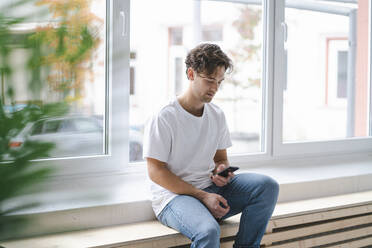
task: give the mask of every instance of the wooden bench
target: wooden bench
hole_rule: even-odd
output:
[[[363,247],[372,246],[372,191],[350,194],[277,204],[273,215],[270,221],[266,232],[261,243],[263,247],[277,248],[306,247]],[[95,247],[104,248],[111,247],[134,248],[142,248],[188,247],[190,241],[178,232],[162,225],[157,220],[130,224],[63,233],[12,241],[0,242],[6,248],[27,248],[62,247]],[[221,247],[232,247],[234,236],[238,229],[240,216],[235,216],[221,222]]]

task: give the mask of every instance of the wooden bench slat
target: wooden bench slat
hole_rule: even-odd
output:
[[[344,244],[340,244],[332,246],[326,247],[329,248],[357,248],[364,247],[370,245],[372,245],[372,237],[368,237],[363,239],[352,241],[350,241]]]
[[[231,248],[233,246],[234,242],[235,241],[226,241],[228,242],[224,242],[220,244],[220,248]]]
[[[269,225],[271,225],[273,229],[281,227],[293,226],[296,225],[303,224],[332,219],[356,215],[368,213],[372,213],[372,203],[367,205],[357,206],[353,207],[336,209],[332,210],[325,211],[321,211],[314,213],[304,214],[296,216],[290,217],[284,217],[270,220]]]
[[[173,229],[164,226],[157,221],[148,221],[148,222],[120,225],[87,230],[69,232],[25,239],[1,242],[2,245],[8,248],[35,247],[39,248],[54,247],[66,247],[70,248],[79,247],[98,247],[102,248],[115,247],[137,248],[146,247],[164,247],[181,245],[191,243],[188,239]],[[264,239],[268,244],[275,240],[275,228],[284,227],[315,222],[368,213],[372,213],[372,191],[337,196],[320,198],[301,201],[278,204],[270,221]],[[221,224],[221,237],[231,237],[235,235],[238,230],[240,214],[225,221]],[[346,237],[345,232],[336,236],[335,240],[340,239],[342,240]],[[358,237],[357,233],[347,232],[348,239],[352,239],[348,236]],[[232,242],[225,242],[222,247],[231,247]],[[328,226],[323,226],[325,229],[337,227],[327,223]],[[350,225],[346,221],[337,223],[344,226]],[[359,237],[371,232],[369,228],[366,233],[362,233]],[[366,229],[359,229],[355,232],[364,232]],[[329,237],[334,237],[328,235],[326,239],[329,243]],[[317,239],[310,242],[322,242]],[[270,233],[273,229],[274,233]],[[292,238],[292,234],[288,234]]]
[[[122,244],[117,247],[124,248],[150,248],[148,247],[155,248],[160,248],[178,246],[188,244],[190,243],[190,240],[186,237],[180,234],[179,234],[169,238],[164,238],[156,240],[146,241],[133,243],[127,244]],[[111,246],[99,246],[99,248],[106,248],[110,247],[111,248]]]
[[[344,241],[369,235],[371,235],[372,233],[372,227],[364,227],[366,228],[362,228],[338,233],[326,235],[320,237],[310,238],[308,239],[291,242],[279,245],[273,245],[267,247],[274,248],[297,248],[301,247],[301,248],[317,246],[335,243],[337,242]]]
[[[372,223],[372,215],[364,216],[342,220],[334,221],[327,223],[309,226],[307,227],[297,228],[293,230],[290,230],[268,234],[265,234],[262,240],[261,244],[269,244],[275,242],[287,240],[297,238],[303,236],[307,236],[326,232],[355,226],[359,225]]]
[[[313,199],[303,200],[292,202],[286,202],[278,204],[275,209],[272,218],[274,220],[279,219],[286,218],[298,215],[308,214],[321,211],[322,212],[337,209],[343,208],[347,208],[364,205],[368,205],[372,204],[372,191],[364,191],[366,192],[361,192],[342,195],[332,196]]]

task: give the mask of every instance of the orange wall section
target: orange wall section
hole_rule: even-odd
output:
[[[367,130],[368,116],[367,110],[368,110],[368,55],[369,55],[368,48],[368,0],[358,0],[357,27],[357,46],[356,69],[356,81],[355,112],[355,136],[367,136],[368,134]]]

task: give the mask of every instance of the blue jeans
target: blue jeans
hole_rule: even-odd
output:
[[[279,186],[277,182],[268,176],[252,173],[237,174],[225,187],[220,187],[213,185],[203,190],[208,192],[219,194],[227,200],[231,210],[221,219],[224,219],[242,212],[239,229],[235,239],[234,248],[243,248],[260,247],[260,243],[266,229],[267,224],[271,216],[276,204],[279,190]],[[159,221],[168,226],[177,230],[192,240],[191,248],[216,248],[220,247],[220,227],[218,222],[204,205],[196,198],[186,195],[179,195],[168,203],[158,216]]]

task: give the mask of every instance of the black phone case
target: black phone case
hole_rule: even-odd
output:
[[[229,172],[233,172],[239,169],[239,167],[235,167],[231,166],[222,171],[217,174],[220,176],[227,177]]]

